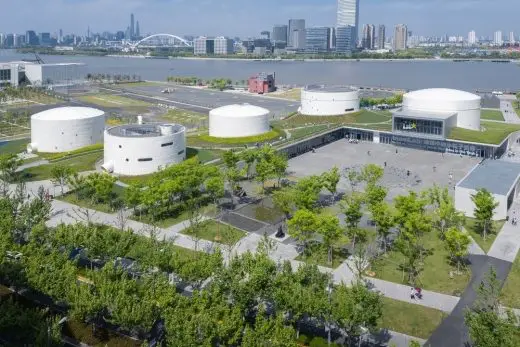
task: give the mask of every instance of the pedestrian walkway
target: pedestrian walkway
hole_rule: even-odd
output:
[[[518,252],[520,248],[520,226],[514,225],[510,222],[506,222],[503,227],[498,234],[495,240],[488,253],[488,256],[507,261],[512,263],[515,259]],[[516,205],[511,208],[520,209],[517,203],[514,204]]]

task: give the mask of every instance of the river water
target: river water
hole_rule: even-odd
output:
[[[47,63],[68,62],[81,62],[86,64],[86,73],[135,74],[146,80],[165,80],[167,76],[195,76],[205,79],[220,77],[242,80],[258,72],[276,72],[277,84],[290,84],[301,85],[314,83],[342,85],[373,86],[407,89],[417,89],[439,87],[460,89],[473,92],[477,90],[520,90],[520,65],[513,63],[431,61],[333,61],[329,62],[313,61],[309,62],[297,61],[264,62],[258,61],[183,59],[151,59],[81,56],[52,56],[42,55],[42,59]],[[34,59],[33,54],[23,55],[11,50],[0,50],[0,62],[4,62],[25,59]]]

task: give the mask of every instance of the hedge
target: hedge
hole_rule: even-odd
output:
[[[232,145],[237,144],[241,144],[260,143],[279,138],[280,137],[285,137],[285,134],[282,130],[274,129],[266,133],[260,135],[244,137],[228,138],[222,138],[214,137],[207,135],[201,135],[197,137],[201,140],[209,143],[222,144],[228,144]]]

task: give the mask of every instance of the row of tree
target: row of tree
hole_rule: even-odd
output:
[[[68,310],[68,316],[95,324],[114,324],[144,339],[156,321],[164,320],[168,346],[198,346],[227,345],[263,346],[267,340],[273,346],[297,346],[296,340],[300,327],[312,317],[313,325],[329,330],[343,331],[351,342],[355,341],[368,329],[376,329],[382,314],[382,303],[380,295],[371,291],[360,282],[349,288],[343,285],[333,286],[328,275],[320,273],[315,266],[303,266],[293,271],[289,262],[278,264],[269,258],[274,243],[264,240],[257,254],[248,253],[234,258],[224,267],[219,252],[205,256],[205,262],[198,258],[182,259],[175,255],[178,251],[169,244],[152,237],[147,239],[129,232],[91,225],[60,226],[56,228],[46,228],[43,223],[49,218],[50,209],[33,209],[25,207],[33,204],[51,206],[43,195],[30,202],[24,199],[25,193],[0,197],[0,214],[3,222],[0,226],[0,281],[19,289],[29,288],[52,298],[54,302]],[[162,272],[172,270],[182,273],[184,279],[195,273],[211,277],[211,283],[191,297],[179,295]],[[99,270],[93,270],[88,266],[83,269],[77,259],[71,259],[70,254],[75,249],[82,249],[88,258],[103,262],[104,266]],[[141,273],[137,280],[118,264],[117,257],[132,257],[138,262]],[[0,318],[0,332],[8,325]],[[7,258],[3,255],[16,253],[21,256]],[[197,261],[201,264],[198,270],[185,270],[194,268]],[[25,235],[21,240],[19,234],[21,225]],[[39,322],[27,323],[36,328]],[[32,211],[24,217],[22,211]]]
[[[99,73],[88,73],[86,76],[86,80],[90,82],[107,83],[115,83],[134,82],[138,82],[142,81],[141,76],[134,74],[133,75],[127,74],[121,74]]]
[[[204,80],[194,76],[186,76],[188,77],[180,76],[167,76],[167,81],[182,85],[193,86],[208,86],[209,88],[221,90],[221,91],[233,85],[233,81],[228,78],[217,78],[206,80]],[[246,81],[242,79],[241,84],[245,85]],[[236,80],[235,85],[237,85],[240,83]]]
[[[43,96],[47,96],[58,97],[57,94],[47,88],[27,86],[22,85],[18,87],[6,86],[0,90],[0,103],[2,103],[10,101],[24,99],[22,100],[37,99]]]
[[[385,98],[361,98],[360,103],[360,107],[369,107],[381,105],[389,105],[394,106],[402,103],[403,101],[403,94],[395,94],[395,95]]]

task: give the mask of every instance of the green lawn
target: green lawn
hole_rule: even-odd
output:
[[[186,149],[187,159],[193,158],[191,157],[197,156],[200,161],[204,163],[211,161],[215,159],[219,159],[221,155],[221,151],[217,150],[209,150],[201,149],[189,148],[189,147]]]
[[[415,304],[391,299],[383,297],[383,313],[382,320],[379,327],[398,332],[412,336],[427,339],[441,322],[445,316],[444,312],[434,309]]]
[[[0,121],[0,138],[4,138],[8,137],[19,136],[26,134],[26,136],[24,137],[30,136],[30,129],[28,129],[26,125],[21,126],[16,123],[9,123],[2,121]]]
[[[105,203],[98,203],[94,202],[90,199],[78,199],[74,193],[70,192],[63,196],[57,197],[57,199],[76,205],[80,207],[86,208],[102,212],[111,214],[117,212],[109,204]],[[112,192],[116,195],[112,201],[113,204],[117,205],[117,202],[121,202],[124,194],[124,188],[114,185]],[[59,191],[60,187],[56,187],[56,191]]]
[[[51,172],[52,168],[56,165],[61,165],[66,166],[72,168],[78,172],[93,170],[95,169],[95,163],[100,160],[103,156],[103,151],[97,151],[99,152],[90,153],[63,160],[56,161],[51,164],[43,165],[26,169],[21,172],[21,178],[30,181],[39,181],[49,179],[52,177]]]
[[[326,130],[330,128],[330,125],[319,125],[315,126],[311,126],[293,129],[289,131],[291,135],[291,140],[297,140],[302,139],[321,132]]]
[[[139,100],[137,100],[122,96],[109,94],[95,94],[93,95],[85,95],[77,97],[79,100],[102,107],[117,107],[121,108],[130,107],[147,107],[152,105],[150,103]]]
[[[279,123],[284,128],[295,128],[301,126],[306,126],[323,124],[348,125],[355,127],[358,127],[363,124],[368,124],[364,127],[379,129],[380,124],[376,123],[386,123],[382,125],[389,125],[391,129],[391,112],[385,111],[361,110],[358,112],[337,116],[306,116],[299,114],[294,115],[285,119]]]
[[[167,122],[171,122],[181,124],[189,128],[200,127],[207,127],[208,121],[208,115],[200,113],[182,109],[171,109],[166,114],[159,117],[158,120]]]
[[[2,142],[0,142],[0,154],[17,154],[26,150],[27,145],[30,141],[30,139],[20,139],[22,140],[17,140]]]
[[[503,121],[505,120],[501,111],[500,110],[496,110],[485,109],[481,110],[481,119],[484,120],[488,120]]]
[[[459,128],[453,128],[449,135],[449,139],[471,142],[494,144],[500,144],[510,133],[520,130],[520,125],[487,121],[483,120],[481,124],[482,131],[478,131]]]
[[[473,218],[466,217],[465,228],[472,237],[481,248],[487,253],[495,240],[497,235],[500,231],[504,225],[505,221],[493,221],[493,233],[488,233],[485,241],[477,229],[475,224],[476,220]]]
[[[332,266],[328,261],[328,254],[327,250],[323,245],[318,243],[313,243],[315,244],[310,245],[308,251],[307,249],[306,254],[301,254],[295,259],[309,264],[313,264],[334,269],[340,266],[343,261],[349,256],[348,251],[340,247],[334,247],[333,249]]]
[[[466,288],[471,276],[469,268],[461,275],[454,275],[451,279],[450,272],[456,271],[448,262],[448,254],[443,245],[436,232],[431,232],[424,237],[424,246],[433,250],[433,254],[425,259],[423,266],[424,270],[419,277],[419,281],[418,285],[426,289],[439,292],[450,295],[460,296],[463,291]],[[406,275],[400,268],[400,264],[402,264],[404,259],[402,255],[396,251],[390,251],[387,256],[382,256],[372,264],[372,269],[375,273],[375,277],[392,282],[406,284]]]
[[[500,298],[501,304],[507,307],[520,309],[520,297],[519,293],[520,283],[520,255],[517,255],[510,272],[508,276],[502,289]]]
[[[246,236],[246,233],[231,226],[214,220],[209,220],[204,222],[203,222],[200,228],[196,234],[192,232],[192,228],[184,229],[181,233],[194,237],[196,236],[201,239],[210,241],[214,241],[222,244],[229,245],[234,245],[241,239]]]
[[[285,99],[299,101],[301,100],[301,88],[294,88],[282,92],[276,93],[270,93],[269,96]]]
[[[239,145],[252,144],[264,142],[277,139],[285,135],[282,131],[276,130],[272,130],[260,135],[244,137],[230,138],[219,138],[210,136],[206,134],[200,135],[194,135],[187,137],[187,141],[188,145],[196,147],[205,146],[228,146]]]
[[[166,217],[155,221],[155,225],[160,228],[167,228],[180,223],[189,219],[189,215],[186,211],[182,211],[177,214]],[[142,215],[134,215],[130,217],[130,219],[147,224],[152,224],[152,217],[143,213]],[[209,205],[202,208],[201,213],[204,215],[211,215],[214,209],[214,205]]]

